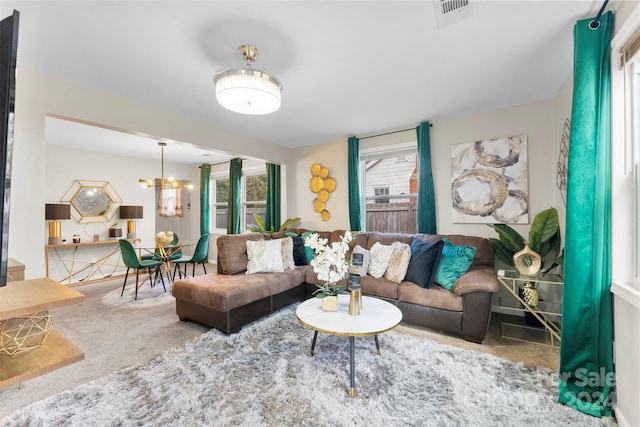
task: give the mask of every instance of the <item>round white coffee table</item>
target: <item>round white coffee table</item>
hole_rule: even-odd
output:
[[[380,349],[378,334],[388,331],[396,327],[402,321],[402,314],[398,308],[392,304],[377,298],[362,296],[362,309],[359,316],[352,316],[348,314],[350,295],[339,295],[337,312],[322,311],[321,300],[317,298],[312,298],[305,301],[298,306],[296,314],[301,324],[315,331],[309,355],[313,356],[318,332],[342,336],[348,336],[350,340],[350,371],[351,381],[350,396],[355,398],[355,336],[374,336],[377,351],[380,355]]]

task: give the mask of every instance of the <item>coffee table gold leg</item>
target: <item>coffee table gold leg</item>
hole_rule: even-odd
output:
[[[380,345],[379,343],[378,334],[374,335],[375,342],[377,353],[377,355],[381,355]]]
[[[355,398],[356,394],[356,392],[355,387],[351,387],[353,388],[350,388],[350,396],[351,398]]]

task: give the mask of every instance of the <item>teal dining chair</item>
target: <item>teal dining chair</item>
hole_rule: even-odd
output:
[[[196,264],[202,264],[205,275],[206,273],[206,268],[205,264],[207,260],[209,239],[209,235],[205,234],[200,237],[195,247],[194,254],[190,257],[182,257],[178,259],[172,260],[175,266],[173,274],[173,280],[175,280],[176,271],[182,279],[183,273],[180,265],[185,264],[184,275],[186,278],[187,274],[187,268],[189,263],[193,263],[192,272],[192,276],[195,276],[195,268]]]
[[[121,253],[123,261],[127,268],[121,294],[122,297],[127,281],[130,268],[136,270],[136,283],[134,300],[137,300],[139,277],[139,271],[142,269],[146,269],[150,280],[152,280],[151,275],[151,269],[157,269],[164,264],[162,261],[153,259],[145,260],[139,260],[134,247],[131,242],[125,239],[120,239],[119,242]],[[163,287],[166,293],[166,288],[163,280]]]

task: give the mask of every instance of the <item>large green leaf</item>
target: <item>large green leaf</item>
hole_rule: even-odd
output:
[[[295,217],[293,218],[288,218],[281,226],[279,230],[279,231],[283,231],[285,230],[291,225],[301,220],[301,218],[299,217]]]
[[[509,226],[505,224],[486,224],[495,230],[498,234],[500,240],[505,246],[507,248],[514,253],[519,251],[524,248],[524,239],[519,233]]]
[[[488,238],[492,246],[494,251],[494,255],[501,261],[507,265],[512,267],[514,266],[513,259],[513,254],[516,253],[506,246],[501,240],[493,238]]]
[[[559,227],[559,223],[557,210],[554,207],[540,212],[534,217],[529,233],[529,244],[531,249],[543,256],[542,251],[545,250],[548,254],[550,248],[544,248],[543,245],[550,241],[554,235],[558,233]]]

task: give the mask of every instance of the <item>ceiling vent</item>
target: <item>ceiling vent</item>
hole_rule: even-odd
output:
[[[436,18],[438,28],[441,29],[471,18],[471,5],[469,0],[441,0],[433,2]]]

